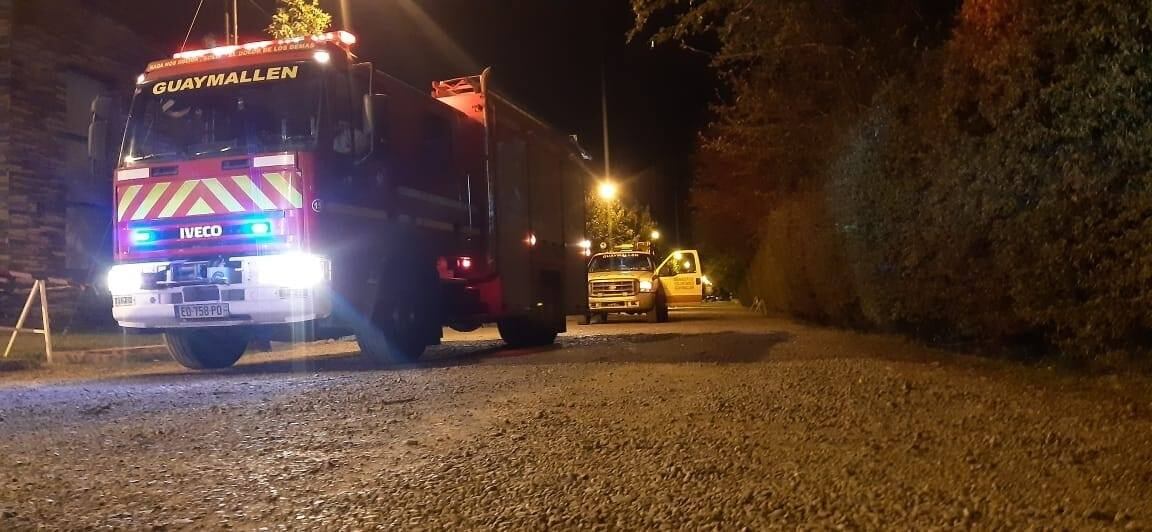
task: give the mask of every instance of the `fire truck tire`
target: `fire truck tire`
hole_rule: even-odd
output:
[[[361,351],[364,355],[387,364],[399,364],[411,362],[419,358],[428,346],[437,342],[432,336],[440,331],[440,317],[437,311],[437,300],[428,296],[439,293],[438,276],[435,270],[408,264],[410,269],[421,271],[410,275],[393,275],[390,282],[383,283],[372,318],[370,330],[357,331],[356,338]],[[387,271],[398,271],[391,268]]]
[[[530,318],[509,318],[497,321],[497,326],[502,339],[511,347],[517,348],[524,347],[544,346],[553,344],[558,334],[557,330],[552,326]]]
[[[165,343],[173,359],[185,367],[191,369],[219,369],[233,366],[246,350],[249,342],[248,336],[236,330],[226,329],[202,329],[204,330],[169,331],[164,334]]]

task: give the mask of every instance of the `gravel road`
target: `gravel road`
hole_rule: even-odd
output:
[[[379,368],[351,354],[355,346],[339,342],[250,357],[233,370],[190,374],[167,362],[0,374],[0,529],[369,529],[374,528],[559,529],[972,528],[1149,529],[1152,525],[1152,387],[1145,378],[1076,377],[1049,370],[936,352],[889,337],[826,330],[746,314],[729,305],[677,312],[668,324],[622,323],[574,328],[558,348],[532,351],[501,350],[490,329],[450,337],[420,366]]]

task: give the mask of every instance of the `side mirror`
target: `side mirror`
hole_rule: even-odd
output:
[[[361,119],[365,126],[365,131],[372,133],[375,131],[374,98],[371,94],[364,94],[362,97],[362,103],[363,115]]]
[[[371,159],[375,151],[376,145],[373,139],[375,138],[375,124],[373,112],[373,102],[370,94],[364,94],[361,98],[361,115],[358,119],[362,125],[361,132],[363,139],[354,139],[355,152],[360,156],[356,164],[360,164]]]
[[[372,95],[374,91],[374,68],[372,64],[367,62],[354,64],[350,74],[353,102],[359,95],[357,106],[361,115],[355,119],[359,123],[359,127],[354,127],[353,135],[358,130],[364,140],[353,138],[354,151],[358,157],[357,164],[363,163],[371,158],[375,149],[375,144],[372,140],[375,135],[375,130]]]
[[[383,145],[387,144],[388,138],[388,96],[381,94],[376,94],[371,97],[371,103],[369,108],[371,109],[371,121],[373,125],[373,145]]]

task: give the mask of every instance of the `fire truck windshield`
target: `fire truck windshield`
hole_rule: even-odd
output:
[[[322,94],[322,81],[301,63],[202,74],[151,82],[140,86],[133,101],[125,137],[123,159],[125,163],[152,160],[177,160],[233,154],[243,154],[310,149],[316,142]]]
[[[594,273],[620,271],[646,271],[650,272],[654,270],[654,265],[650,256],[646,254],[617,254],[613,255],[600,255],[593,258],[590,263],[589,268],[589,273]]]

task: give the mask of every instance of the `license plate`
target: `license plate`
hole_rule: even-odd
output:
[[[214,303],[210,304],[198,304],[180,305],[176,306],[176,314],[179,319],[200,319],[225,318],[230,316],[229,306],[228,303]]]

